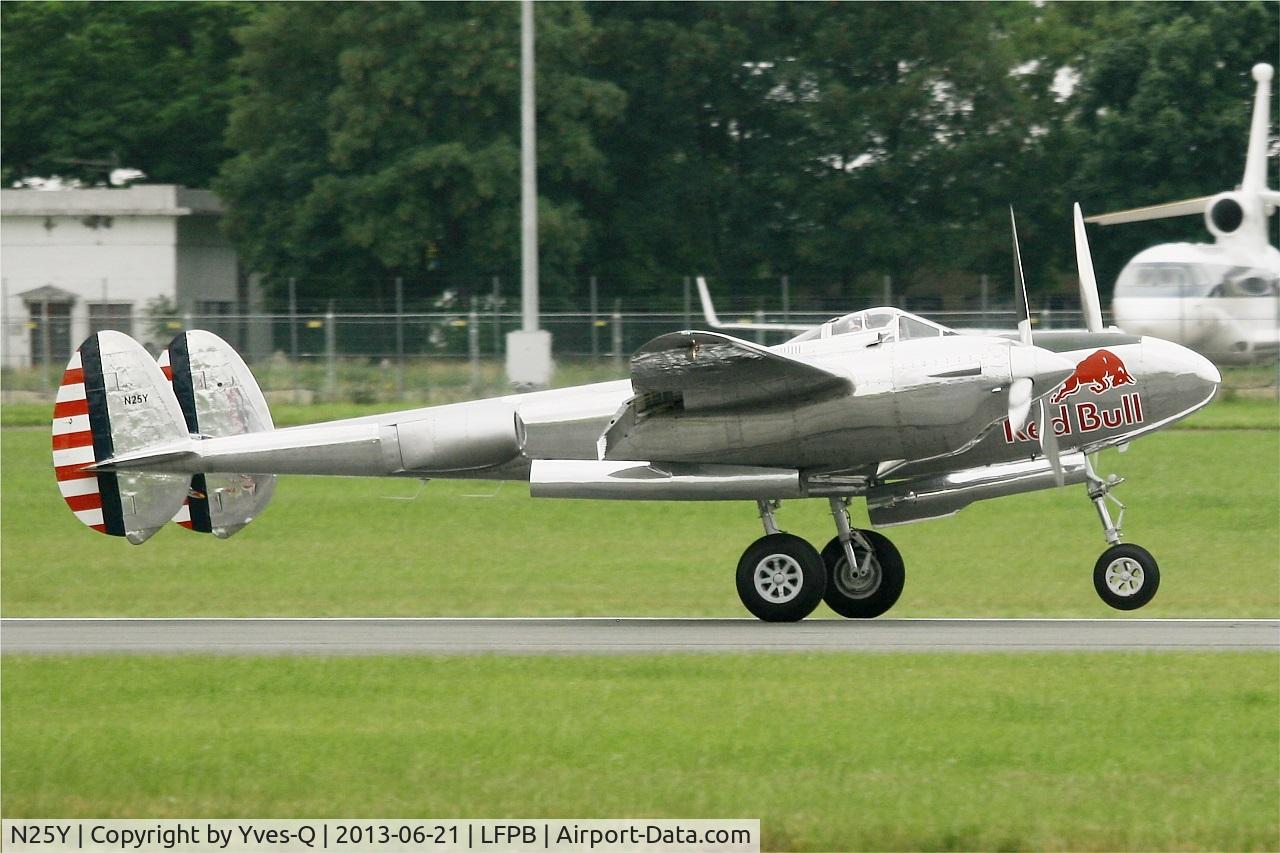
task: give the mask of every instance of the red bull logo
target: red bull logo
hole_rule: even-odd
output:
[[[1056,404],[1077,393],[1086,385],[1095,393],[1099,394],[1120,386],[1136,384],[1135,380],[1127,370],[1123,361],[1116,355],[1107,349],[1099,349],[1078,363],[1074,373],[1064,381],[1060,388],[1053,395],[1050,402]]]
[[[1078,363],[1074,373],[1063,382],[1050,398],[1050,420],[1055,434],[1059,437],[1136,425],[1144,421],[1141,395],[1136,391],[1123,394],[1116,405],[1104,408],[1093,402],[1075,402],[1064,405],[1057,405],[1085,388],[1098,395],[1117,387],[1137,384],[1121,359],[1109,350],[1100,349]],[[1034,420],[1018,431],[1013,431],[1007,417],[1002,424],[1005,442],[1009,444],[1022,441],[1038,440],[1040,425]]]

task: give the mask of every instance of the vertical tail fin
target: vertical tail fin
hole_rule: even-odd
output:
[[[193,435],[218,437],[274,430],[265,398],[246,364],[230,345],[212,332],[192,330],[178,334],[159,358],[160,369],[169,377],[188,432]],[[192,476],[187,498],[172,520],[192,531],[210,533],[219,538],[227,538],[241,529],[261,513],[273,494],[276,481],[275,474],[196,474]]]
[[[187,441],[188,435],[179,405],[158,365],[140,344],[120,332],[102,331],[88,338],[71,357],[58,391],[52,422],[52,449],[55,474],[63,498],[77,518],[92,529],[139,544],[159,530],[181,504],[187,492],[187,478],[181,475],[139,472],[94,472],[91,465],[126,452]]]
[[[1248,192],[1262,192],[1267,189],[1266,182],[1268,132],[1270,121],[1270,83],[1274,73],[1273,66],[1263,63],[1253,66],[1252,73],[1256,85],[1244,174],[1242,179],[1241,190]]]

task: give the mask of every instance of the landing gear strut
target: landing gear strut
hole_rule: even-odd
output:
[[[1145,605],[1156,595],[1160,581],[1160,574],[1157,562],[1147,550],[1137,545],[1121,543],[1122,529],[1125,506],[1109,492],[1124,481],[1113,474],[1104,479],[1097,474],[1090,459],[1086,456],[1086,473],[1089,499],[1093,502],[1104,530],[1104,535],[1110,546],[1099,558],[1095,565],[1093,576],[1095,590],[1104,603],[1118,610],[1135,610]],[[1118,516],[1113,520],[1106,501],[1112,502],[1119,510]]]
[[[904,564],[898,551],[889,539],[873,531],[856,530],[851,527],[847,510],[847,499],[831,497],[829,502],[838,533],[822,550],[821,555],[828,572],[828,582],[824,598],[829,607],[838,614],[847,618],[871,618],[881,615],[893,606],[901,594],[905,579]]]
[[[766,534],[747,548],[739,561],[736,576],[738,594],[746,609],[761,620],[773,622],[792,622],[801,620],[810,614],[822,599],[827,579],[822,559],[812,545],[799,537],[778,530],[774,516],[778,502],[760,500],[758,504],[761,518]]]
[[[797,621],[809,615],[823,599],[837,613],[848,618],[872,618],[885,612],[899,599],[904,583],[904,564],[898,551],[887,538],[875,532],[852,529],[847,512],[847,499],[832,497],[830,502],[838,533],[819,554],[807,541],[778,529],[775,516],[779,501],[756,501],[765,535],[752,544],[738,561],[737,590],[745,608],[764,621]]]

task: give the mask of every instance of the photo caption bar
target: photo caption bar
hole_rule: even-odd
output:
[[[178,851],[235,851],[241,853],[302,853],[306,851],[447,851],[498,850],[606,851],[643,850],[722,853],[757,853],[760,849],[760,820],[544,820],[540,819],[480,820],[327,819],[305,820],[237,819],[194,819],[118,820],[3,819],[2,845],[5,851],[133,851],[139,853]]]

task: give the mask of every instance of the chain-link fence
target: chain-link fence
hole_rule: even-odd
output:
[[[3,386],[6,400],[42,400],[55,390],[70,351],[89,333],[112,328],[132,335],[157,354],[175,334],[186,328],[204,328],[225,338],[247,359],[265,392],[273,399],[301,403],[324,401],[436,403],[508,391],[503,366],[505,334],[521,327],[518,312],[481,310],[391,313],[167,314],[117,310],[80,316],[48,306],[31,306],[25,317],[9,316],[4,324]],[[648,312],[625,311],[618,304],[610,310],[545,313],[541,325],[551,333],[557,367],[556,386],[625,377],[629,355],[651,338],[674,330],[707,327],[700,311]],[[1234,394],[1265,396],[1280,395],[1276,358],[1241,352],[1236,359],[1228,352],[1223,360],[1225,385]],[[959,330],[1013,330],[1017,318],[1011,308],[993,306],[984,311],[928,311],[929,318]],[[749,308],[740,302],[718,310],[722,322],[818,324],[830,318],[829,313],[798,310],[783,312]],[[1037,329],[1082,328],[1080,311],[1042,308],[1034,313]],[[779,343],[790,335],[761,329],[732,333],[763,344]],[[1275,325],[1267,323],[1246,331],[1258,340],[1275,335]]]

